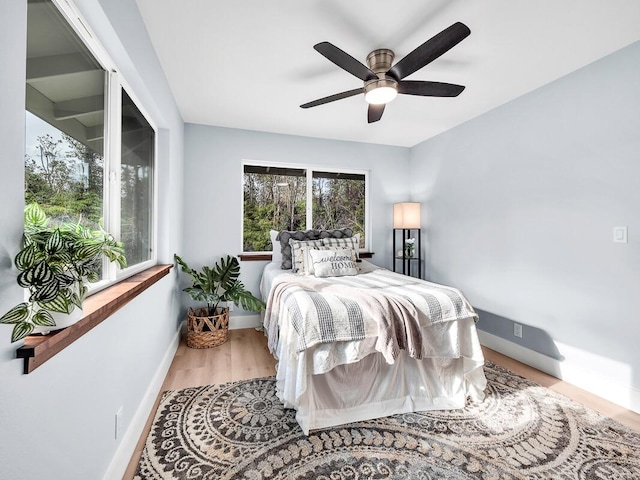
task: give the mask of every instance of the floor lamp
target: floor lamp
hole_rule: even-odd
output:
[[[393,253],[394,257],[393,261],[394,271],[396,271],[396,261],[398,258],[396,250],[396,230],[402,230],[402,236],[402,272],[404,274],[411,275],[411,262],[415,259],[418,264],[418,278],[422,278],[421,265],[421,224],[420,203],[413,202],[395,203],[394,208],[393,226],[394,230],[393,239]],[[407,241],[411,236],[411,230],[417,230],[417,244],[414,257],[407,257]]]

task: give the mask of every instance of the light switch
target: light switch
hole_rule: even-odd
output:
[[[614,229],[613,241],[616,243],[627,243],[627,226],[615,226]]]

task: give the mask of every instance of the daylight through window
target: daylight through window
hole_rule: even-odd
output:
[[[130,271],[139,270],[153,259],[153,198],[155,143],[155,131],[123,87],[121,78],[114,72],[115,68],[96,56],[95,39],[91,50],[56,4],[50,0],[28,0],[27,31],[25,174],[25,202],[38,202],[54,222],[80,221],[93,229],[104,228],[123,241]],[[104,280],[113,280],[119,273],[104,268]],[[122,122],[110,122],[108,118],[119,118]]]
[[[360,248],[367,248],[366,225],[367,172],[346,172],[277,166],[244,164],[243,234],[243,251],[248,252],[270,251],[272,247],[269,234],[270,230],[334,229],[348,227],[361,235]]]

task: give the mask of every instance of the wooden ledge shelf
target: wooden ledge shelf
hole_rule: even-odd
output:
[[[271,253],[247,253],[238,255],[241,261],[271,261],[272,257]],[[360,258],[372,258],[374,254],[373,252],[360,252],[359,254]]]
[[[47,335],[30,335],[25,338],[24,345],[17,349],[17,358],[24,358],[24,373],[28,374],[88,332],[148,288],[168,274],[173,265],[157,265],[123,280],[92,295],[86,299],[83,305],[84,317],[75,324]]]

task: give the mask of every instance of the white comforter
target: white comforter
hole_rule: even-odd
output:
[[[276,374],[278,393],[286,407],[298,409],[297,418],[306,433],[310,429],[403,412],[420,410],[462,408],[467,398],[483,400],[486,383],[482,369],[483,357],[475,326],[475,314],[469,304],[470,313],[452,321],[431,323],[421,321],[420,328],[422,343],[421,360],[415,360],[402,351],[395,366],[386,360],[377,346],[379,324],[373,319],[366,319],[366,336],[358,340],[315,344],[299,352],[299,337],[292,325],[291,315],[286,308],[277,308],[277,317],[264,320],[267,332],[275,320],[278,331],[278,341],[272,345],[274,355],[279,361]],[[265,300],[269,299],[274,280],[292,274],[273,263],[266,266],[261,283],[261,292]],[[363,271],[374,271],[379,268],[367,262],[362,262]],[[401,279],[406,277],[384,270],[384,274],[398,275]],[[344,392],[336,394],[341,384]],[[387,392],[392,392],[393,398],[388,398]],[[358,398],[352,399],[356,390]]]

